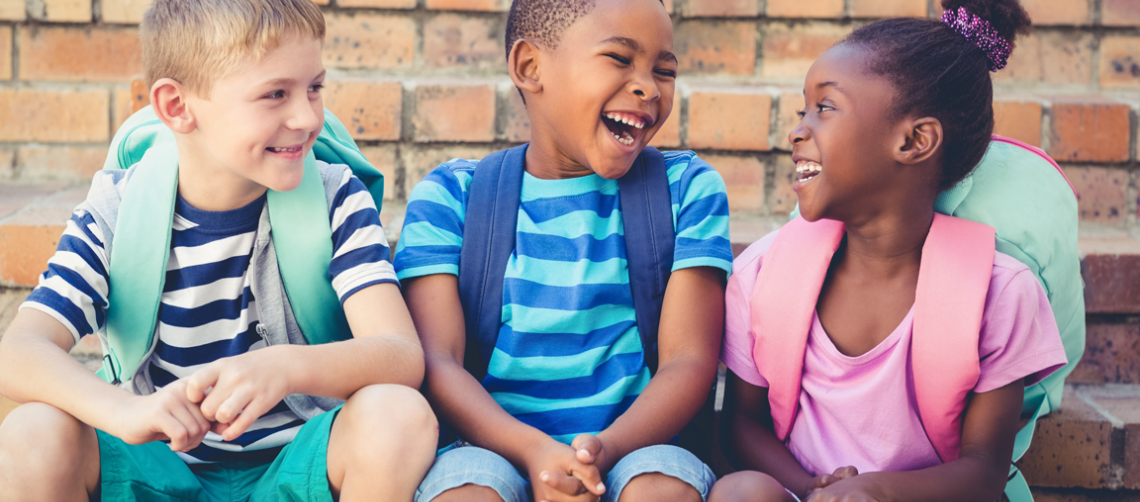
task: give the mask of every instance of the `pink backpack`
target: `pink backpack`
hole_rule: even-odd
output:
[[[936,213],[923,249],[915,299],[912,358],[919,416],[928,437],[943,463],[958,458],[960,450],[962,419],[968,395],[977,383],[980,371],[978,345],[982,316],[992,270],[995,250],[995,230],[987,225]],[[801,389],[802,371],[808,333],[821,289],[833,256],[845,233],[844,224],[833,220],[822,220],[812,223],[798,217],[781,228],[765,257],[751,300],[752,328],[756,338],[753,355],[760,373],[769,383],[769,400],[776,433],[781,440],[786,440],[795,421]]]

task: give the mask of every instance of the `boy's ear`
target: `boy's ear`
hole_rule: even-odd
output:
[[[154,112],[162,122],[176,133],[187,134],[193,131],[196,127],[195,120],[187,104],[187,92],[183,85],[175,80],[168,78],[163,78],[156,81],[151,89],[151,102]]]
[[[515,86],[526,93],[536,94],[542,91],[542,85],[539,75],[539,64],[540,52],[537,46],[524,39],[518,39],[513,45],[508,58],[508,71]]]
[[[939,149],[943,140],[943,129],[939,120],[932,117],[924,117],[902,121],[903,134],[899,146],[895,152],[896,160],[900,163],[910,165],[921,163],[933,157]]]

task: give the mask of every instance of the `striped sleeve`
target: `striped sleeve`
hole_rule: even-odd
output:
[[[352,174],[351,170],[346,169],[330,211],[330,226],[332,230],[333,254],[328,273],[333,287],[342,303],[356,292],[369,286],[382,283],[398,283],[390,258],[390,251],[374,201],[364,184]]]
[[[99,331],[105,323],[109,292],[108,281],[108,271],[109,261],[105,251],[103,235],[91,214],[82,209],[77,209],[68,221],[55,253],[48,262],[48,268],[40,277],[37,286],[20,308],[33,308],[52,316],[68,328],[77,343],[81,337]]]
[[[692,152],[667,152],[666,162],[673,199],[676,227],[676,238],[673,271],[691,267],[708,266],[724,270],[726,274],[732,271],[732,252],[729,237],[729,209],[725,183],[718,172]]]
[[[400,280],[435,274],[445,274],[458,275],[468,189],[476,163],[469,161],[456,159],[440,165],[417,184],[409,196],[406,214],[395,258],[395,266]]]

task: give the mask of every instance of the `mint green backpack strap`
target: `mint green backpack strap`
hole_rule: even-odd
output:
[[[178,179],[178,157],[173,138],[161,138],[152,143],[139,163],[125,189],[115,229],[115,244],[111,249],[109,273],[109,295],[106,330],[109,353],[104,355],[104,365],[98,373],[103,379],[116,385],[132,379],[151,347],[165,279]]]
[[[309,344],[318,344],[350,338],[351,333],[340,301],[328,278],[328,271],[333,252],[328,203],[323,182],[317,166],[315,152],[306,155],[303,179],[299,187],[289,192],[269,191],[267,196],[274,245],[280,272],[295,318]]]
[[[312,149],[316,158],[330,164],[344,164],[350,167],[354,175],[362,181],[369,191],[374,201],[378,213],[381,211],[384,193],[384,175],[364,157],[348,131],[335,115],[326,109],[324,127]]]

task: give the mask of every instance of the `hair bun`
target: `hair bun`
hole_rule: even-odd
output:
[[[1032,26],[1032,22],[1028,14],[1017,0],[941,0],[941,6],[947,11],[956,11],[961,7],[988,22],[1000,36],[1008,42],[1011,48],[1015,46],[1015,39],[1018,34],[1027,34]]]

